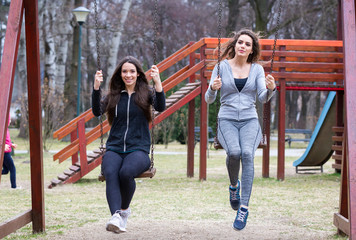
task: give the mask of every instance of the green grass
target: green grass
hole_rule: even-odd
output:
[[[234,219],[234,213],[230,209],[227,190],[228,184],[228,179],[223,150],[210,150],[209,154],[207,174],[207,181],[199,181],[199,150],[196,146],[194,178],[186,178],[186,154],[155,154],[156,176],[152,179],[137,179],[137,190],[131,205],[135,212],[130,219],[167,220],[218,221],[222,219]],[[336,229],[333,224],[333,214],[338,211],[340,174],[335,174],[331,166],[331,161],[324,166],[324,173],[296,175],[291,163],[297,158],[286,157],[286,181],[279,181],[275,180],[276,170],[276,157],[271,157],[271,178],[261,178],[261,157],[255,157],[255,177],[250,204],[251,214],[249,218],[249,225],[276,219],[292,226],[301,227],[307,231],[319,232],[327,235],[327,239],[347,239],[336,235]],[[98,168],[76,183],[56,187],[52,189],[47,188],[51,180],[70,166],[69,160],[59,164],[52,159],[53,153],[44,153],[44,169],[46,233],[33,235],[31,223],[4,239],[27,239],[46,238],[46,236],[61,236],[65,231],[98,221],[107,220],[110,214],[108,208],[105,195],[105,183],[97,182]],[[23,187],[22,191],[10,189],[9,176],[2,176],[0,188],[1,194],[0,223],[22,212],[31,208],[29,154],[16,154],[14,158],[17,171],[17,183]],[[177,152],[185,152],[185,145],[175,144],[170,144],[167,149],[160,145],[156,146],[156,152],[168,151]],[[55,145],[55,149],[62,148],[62,144]],[[153,214],[152,209],[161,209]],[[19,143],[19,139],[13,138]]]

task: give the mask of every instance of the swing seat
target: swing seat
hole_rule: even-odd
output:
[[[135,178],[153,178],[156,172],[156,168],[152,167],[153,168],[149,168],[149,169],[138,176]],[[106,181],[105,180],[105,177],[102,172],[103,171],[101,171],[98,177],[98,180],[102,182]]]

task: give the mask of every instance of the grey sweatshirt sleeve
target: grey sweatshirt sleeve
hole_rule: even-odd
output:
[[[256,78],[257,87],[257,91],[258,99],[261,103],[265,103],[269,101],[273,96],[275,93],[275,91],[271,90],[269,90],[266,86],[265,77],[265,73],[263,68],[260,64],[259,66],[258,64],[259,70],[257,74],[257,80]]]
[[[212,73],[209,85],[207,90],[205,94],[205,100],[208,104],[212,104],[215,100],[217,95],[217,91],[212,90],[211,87],[212,84],[214,80],[217,76],[217,65],[215,65],[215,66]],[[220,70],[220,74],[221,76],[221,72]]]

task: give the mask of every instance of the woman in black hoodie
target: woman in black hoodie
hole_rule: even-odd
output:
[[[118,233],[126,231],[126,227],[127,219],[131,212],[129,206],[136,188],[135,177],[147,170],[150,166],[149,152],[151,143],[150,139],[149,124],[152,120],[151,111],[152,104],[156,111],[163,111],[165,108],[165,98],[157,66],[153,65],[150,73],[155,85],[154,90],[150,86],[141,65],[137,59],[131,56],[127,56],[118,65],[110,81],[108,94],[101,101],[101,91],[100,86],[103,79],[101,70],[96,72],[92,97],[92,110],[95,116],[99,116],[106,113],[108,121],[111,126],[110,134],[106,143],[106,152],[103,157],[102,166],[102,171],[106,180],[106,195],[112,217],[106,225],[106,230]]]

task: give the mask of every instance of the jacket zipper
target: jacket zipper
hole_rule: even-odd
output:
[[[131,95],[129,95],[127,109],[127,128],[125,132],[124,139],[124,152],[126,152],[126,139],[129,127],[129,113],[130,101]]]

